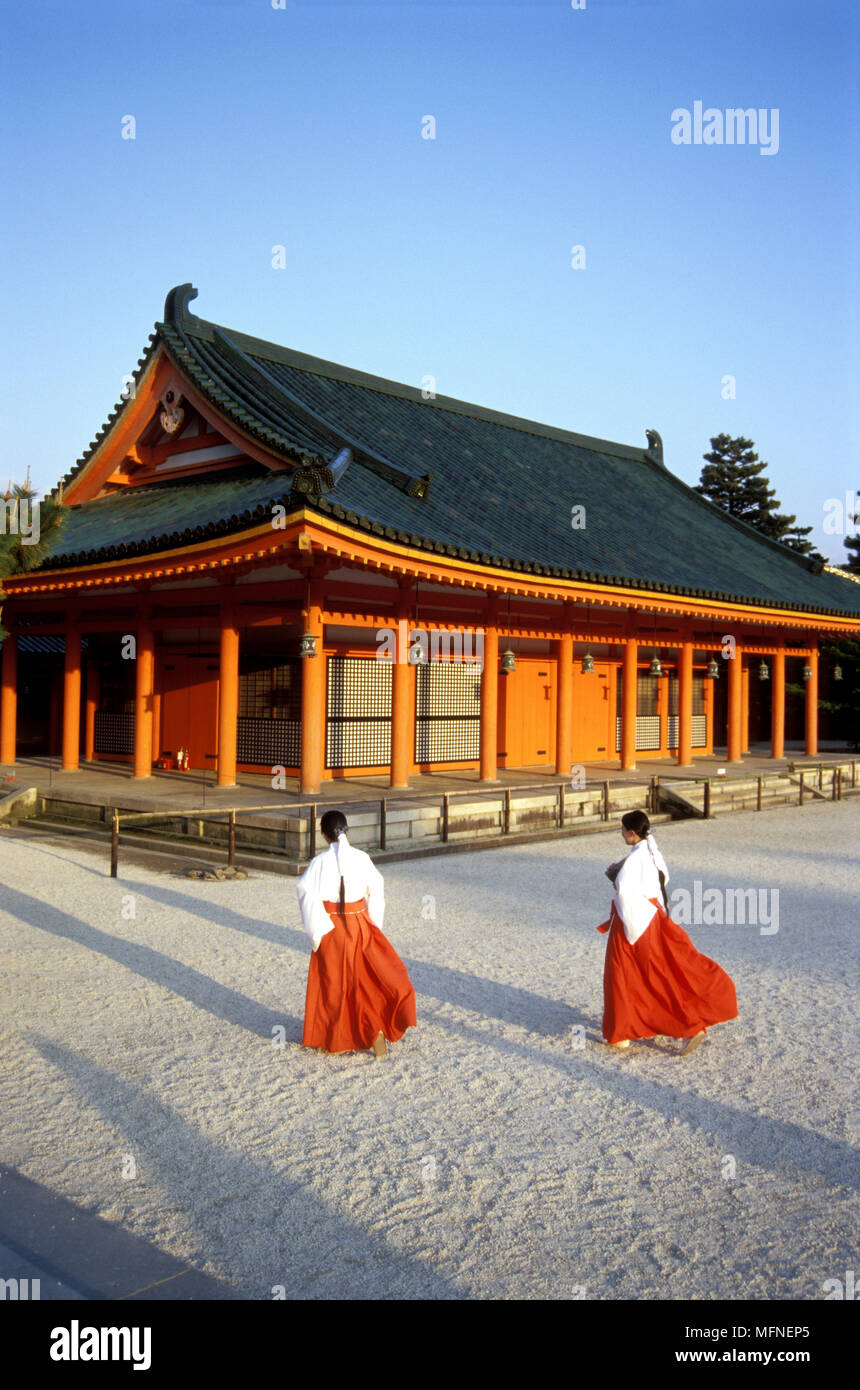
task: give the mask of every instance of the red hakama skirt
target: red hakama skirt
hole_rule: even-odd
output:
[[[391,1042],[401,1039],[407,1027],[417,1026],[415,993],[405,966],[380,929],[369,919],[364,901],[345,903],[343,915],[338,904],[326,901],[323,905],[334,923],[334,930],[325,934],[309,962],[303,1038],[303,1045],[332,1052],[369,1049],[380,1032]]]
[[[705,1030],[707,1026],[737,1017],[737,997],[731,977],[715,962],[697,951],[686,932],[672,920],[656,899],[651,899],[655,907],[655,918],[634,944],[629,943],[614,905],[609,921],[597,929],[609,933],[605,958],[603,1035],[608,1043],[660,1035],[687,1039]]]

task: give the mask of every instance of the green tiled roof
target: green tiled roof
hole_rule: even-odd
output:
[[[186,307],[196,292],[187,285],[171,292],[141,367],[161,343],[173,362],[220,413],[275,454],[300,464],[328,463],[347,445],[354,457],[334,488],[322,497],[288,499],[289,477],[248,468],[211,477],[135,488],[72,508],[46,564],[55,567],[169,548],[204,536],[239,531],[266,518],[273,502],[307,506],[393,540],[478,563],[491,563],[515,570],[823,613],[860,615],[860,588],[829,572],[815,573],[807,560],[731,518],[671,474],[646,450],[580,436],[447,398],[423,399],[420,391],[285,349],[196,318]],[[585,506],[585,528],[572,527],[572,507]],[[102,439],[124,407],[118,407],[96,441]],[[431,475],[425,497],[417,484]],[[84,466],[94,444],[69,476]]]

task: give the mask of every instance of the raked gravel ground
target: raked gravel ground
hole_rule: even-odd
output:
[[[197,882],[138,866],[110,881],[103,849],[0,832],[1,1164],[229,1284],[246,1299],[294,1298],[599,1299],[823,1299],[825,1282],[857,1268],[856,1013],[860,800],[665,826],[658,833],[676,889],[750,887],[779,891],[778,932],[752,925],[690,926],[697,947],[721,962],[737,984],[740,1019],[712,1030],[694,1057],[680,1059],[674,1042],[659,1040],[614,1053],[601,1044],[603,938],[594,929],[608,914],[609,886],[601,871],[625,849],[618,833],[387,865],[387,934],[408,965],[418,996],[418,1025],[378,1063],[369,1053],[325,1056],[299,1046],[309,947],[301,930],[293,880],[261,874],[245,882]]]

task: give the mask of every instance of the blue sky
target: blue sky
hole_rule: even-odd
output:
[[[836,563],[847,559],[841,536],[822,532],[827,500],[860,491],[858,306],[860,6],[850,0],[652,0],[591,0],[575,11],[568,0],[333,1],[175,0],[48,2],[5,8],[2,77],[6,202],[2,230],[6,331],[2,337],[3,450],[0,477],[22,478],[29,462],[36,486],[48,491],[72,465],[114,406],[173,285],[190,280],[200,289],[194,311],[241,331],[416,386],[432,374],[439,392],[566,428],[644,447],[646,426],[661,431],[669,469],[695,484],[710,437],[721,432],[753,438],[783,508],[816,528],[811,538]],[[706,107],[778,111],[779,150],[767,155],[759,145],[673,144],[672,111]],[[585,247],[585,266],[572,268],[572,246]],[[121,138],[125,116],[135,117],[135,139]],[[272,268],[275,246],[285,247],[285,269]],[[435,118],[435,139],[421,138],[426,116]],[[726,376],[735,377],[735,399],[723,399]]]

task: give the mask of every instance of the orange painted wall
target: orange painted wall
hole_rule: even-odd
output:
[[[596,661],[594,673],[582,674],[580,661],[575,661],[573,667],[573,731],[572,758],[573,762],[602,761],[615,758],[615,688],[617,664]]]
[[[175,755],[180,747],[188,749],[190,768],[214,770],[217,765],[217,726],[219,661],[217,656],[190,657],[180,653],[158,652],[161,698],[161,729],[157,732],[158,744],[154,746],[155,757],[168,750]]]
[[[507,768],[554,765],[556,729],[556,665],[553,657],[530,658],[517,656],[514,673],[499,676],[498,754],[499,766]]]

